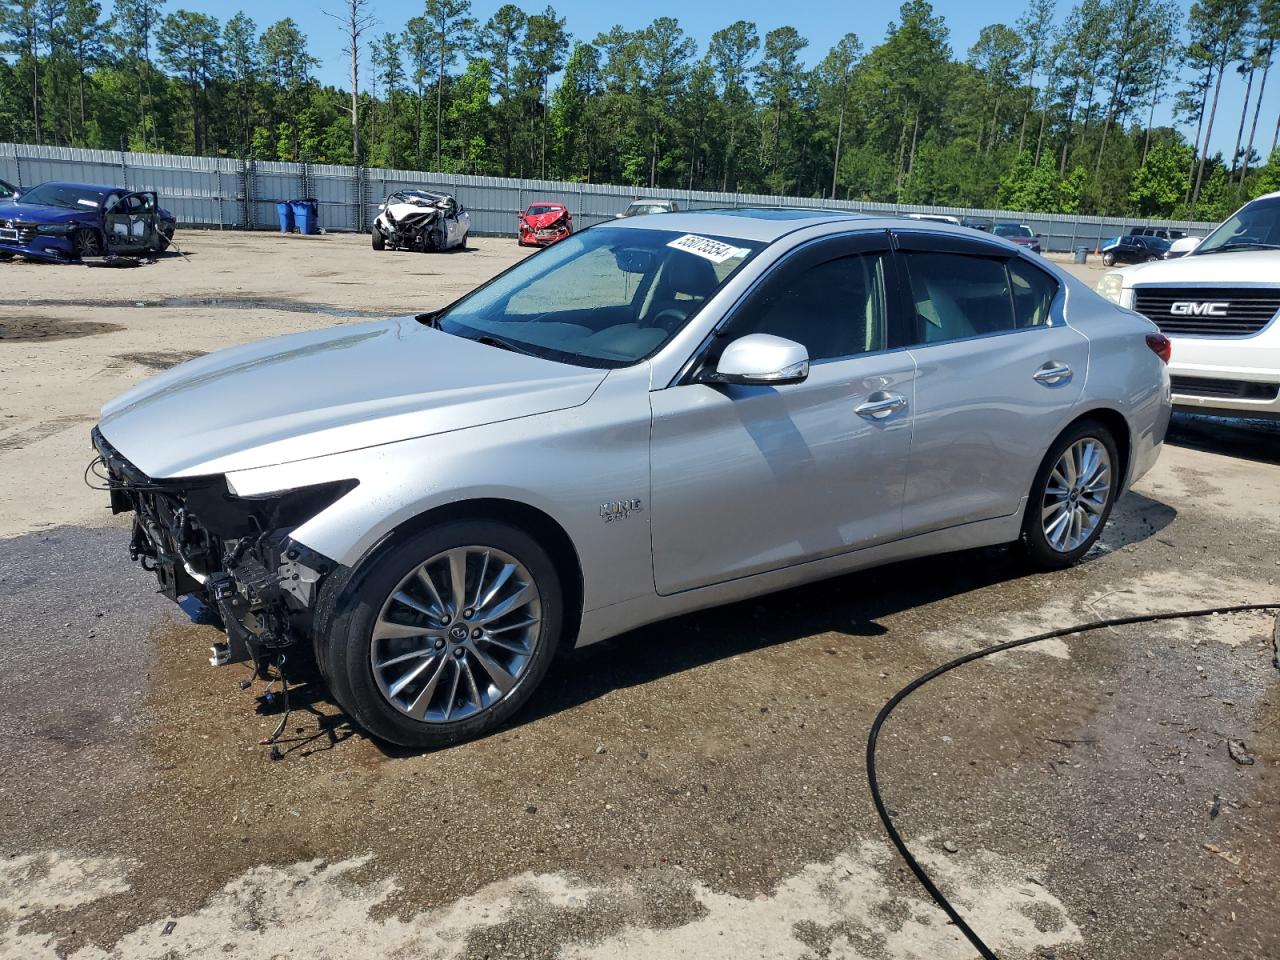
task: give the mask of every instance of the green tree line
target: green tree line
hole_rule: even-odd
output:
[[[743,19],[716,31],[703,51],[673,17],[658,17],[639,31],[617,26],[591,39],[575,38],[551,5],[535,13],[507,3],[485,21],[474,16],[469,0],[430,0],[397,31],[385,31],[366,0],[347,0],[331,17],[343,34],[350,80],[347,90],[318,82],[306,34],[291,17],[262,27],[242,11],[227,20],[167,6],[165,0],[115,0],[108,11],[95,0],[0,0],[0,139],[48,144],[375,166],[639,185],[1054,212],[1215,219],[1262,191],[1280,189],[1280,118],[1262,110],[1280,36],[1280,0],[1196,0],[1186,15],[1173,0],[1080,0],[1060,18],[1055,0],[1030,0],[1014,24],[988,24],[966,52],[953,51],[948,25],[926,0],[904,1],[881,43],[869,48],[850,31],[817,60],[806,38],[789,25],[765,32]],[[1241,113],[1228,115],[1221,102],[1223,79],[1235,73],[1247,89]],[[1207,149],[1226,129],[1232,152]],[[1171,111],[1178,126],[1156,126],[1155,116]]]

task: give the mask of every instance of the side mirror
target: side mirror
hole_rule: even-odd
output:
[[[772,386],[799,383],[807,378],[809,370],[809,357],[805,347],[793,341],[767,334],[750,334],[735,340],[726,347],[717,364],[715,372],[708,377],[711,382],[745,385],[768,385]]]
[[[1200,244],[1201,238],[1187,236],[1176,240],[1170,245],[1169,254],[1173,256],[1181,256],[1189,253],[1196,249]]]

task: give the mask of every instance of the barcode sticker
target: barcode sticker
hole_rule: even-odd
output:
[[[718,264],[734,258],[746,256],[750,251],[746,248],[735,247],[717,240],[696,235],[685,235],[668,243],[667,246],[699,256]]]

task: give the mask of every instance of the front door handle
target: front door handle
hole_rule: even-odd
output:
[[[870,395],[867,401],[857,406],[854,410],[858,415],[867,419],[881,420],[906,407],[908,401],[903,396],[882,391],[876,391]]]
[[[1071,368],[1065,364],[1050,361],[1041,366],[1033,375],[1033,379],[1039,382],[1051,385],[1063,382],[1071,377],[1072,373]]]

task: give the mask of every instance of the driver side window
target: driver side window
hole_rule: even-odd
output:
[[[748,334],[763,333],[784,338],[803,344],[812,362],[840,359],[886,349],[885,253],[873,252],[841,257],[813,265],[779,282],[762,296],[747,304],[731,321],[726,342]]]

